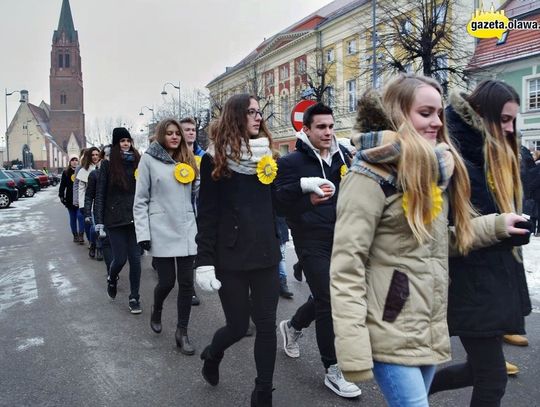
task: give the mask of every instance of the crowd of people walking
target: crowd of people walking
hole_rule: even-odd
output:
[[[532,312],[520,249],[538,229],[540,198],[540,169],[538,153],[527,162],[515,128],[520,99],[512,87],[495,79],[482,82],[469,94],[451,93],[445,108],[441,86],[433,79],[404,73],[387,84],[383,92],[369,91],[359,100],[355,127],[351,132],[351,150],[341,145],[334,133],[334,113],[330,107],[318,102],[304,112],[302,130],[297,133],[296,150],[279,158],[256,97],[244,93],[229,97],[219,117],[209,125],[209,145],[205,152],[196,142],[196,121],[167,119],[158,123],[149,148],[140,156],[127,129],[114,128],[110,147],[86,149],[81,157],[72,157],[62,176],[59,195],[67,209],[74,242],[83,244],[86,233],[90,257],[105,261],[107,271],[106,290],[110,299],[116,299],[119,274],[129,260],[129,310],[135,315],[143,312],[140,298],[141,254],[147,250],[158,278],[150,310],[150,329],[158,335],[162,330],[163,304],[178,283],[176,341],[182,355],[195,355],[198,342],[188,335],[191,307],[199,303],[193,281],[204,291],[217,291],[226,321],[200,353],[203,377],[212,387],[220,384],[220,364],[233,345],[247,335],[251,319],[255,325],[254,359],[256,370],[251,398],[251,406],[272,406],[278,329],[284,353],[291,358],[299,358],[301,333],[314,322],[318,350],[324,370],[322,383],[337,395],[350,399],[362,394],[361,383],[374,377],[389,407],[426,407],[430,394],[472,385],[471,406],[500,406],[507,384],[507,365],[501,343],[526,341],[524,317]],[[291,298],[284,261],[290,229],[298,260],[294,275],[300,281],[304,275],[311,294],[292,316],[276,324],[278,297]],[[466,362],[437,370],[437,366],[451,359],[450,336],[458,336],[467,354]]]

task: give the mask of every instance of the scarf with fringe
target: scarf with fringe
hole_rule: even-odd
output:
[[[251,152],[251,156],[244,141],[242,139],[240,160],[236,161],[230,158],[231,150],[228,145],[226,151],[228,168],[232,171],[242,174],[249,175],[253,175],[257,173],[257,164],[263,156],[272,156],[272,151],[269,146],[269,140],[265,137],[254,139],[250,139],[249,142]],[[215,153],[215,148],[214,144],[210,144],[207,151],[213,157]]]

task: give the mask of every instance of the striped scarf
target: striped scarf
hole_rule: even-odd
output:
[[[400,189],[397,183],[397,167],[401,153],[401,147],[397,138],[397,134],[390,130],[356,134],[351,139],[352,144],[358,149],[350,168],[351,171],[366,175],[380,183],[389,183],[397,189]],[[438,161],[439,173],[438,186],[445,190],[448,185],[454,170],[454,160],[449,150],[449,146],[445,143],[440,143],[435,146],[434,150]]]

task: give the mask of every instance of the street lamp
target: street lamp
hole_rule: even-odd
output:
[[[7,97],[12,95],[15,93],[19,93],[20,96],[21,94],[22,93],[18,90],[17,90],[10,92],[7,91],[7,88],[5,88],[5,116],[6,124],[5,122],[6,128],[5,132],[6,146],[7,157],[8,167],[9,165],[9,144],[8,127],[9,123],[8,122],[8,112],[7,101]],[[21,95],[21,98],[19,101],[20,103],[24,102],[24,101]]]
[[[155,125],[155,117],[154,108],[151,108],[147,106],[142,106],[140,110],[139,116],[144,116],[143,109],[145,108],[152,112],[152,123],[154,127]],[[151,137],[150,132],[150,128],[151,128],[150,124],[148,124],[148,138],[150,138]]]
[[[165,89],[167,85],[171,85],[172,86],[176,89],[178,90],[178,117],[180,121],[181,119],[181,93],[180,80],[178,83],[178,86],[170,82],[166,82],[163,86],[163,91],[162,89],[161,95],[166,95],[168,94]]]

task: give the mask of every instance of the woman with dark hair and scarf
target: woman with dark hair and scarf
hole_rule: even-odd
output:
[[[204,362],[202,373],[206,381],[215,387],[219,381],[219,365],[227,349],[244,337],[248,328],[250,313],[256,327],[254,352],[257,375],[251,398],[251,406],[272,406],[273,379],[276,351],[276,311],[279,293],[279,277],[276,269],[281,257],[276,229],[271,185],[277,173],[277,166],[272,157],[271,136],[266,127],[256,98],[247,94],[233,95],[226,103],[221,117],[211,125],[210,134],[211,143],[201,162],[201,182],[199,200],[196,269],[196,280],[201,289],[209,291],[218,290],[227,324],[216,331],[210,345],[205,348],[201,355]]]
[[[78,244],[80,240],[79,236],[84,233],[84,222],[80,221],[77,216],[78,210],[77,206],[74,205],[73,200],[73,186],[75,178],[75,170],[79,162],[77,156],[72,156],[66,169],[63,171],[59,188],[59,198],[68,211],[70,220],[70,226],[73,236],[73,242]],[[80,233],[76,230],[78,225]]]
[[[450,280],[448,304],[448,324],[450,335],[459,336],[467,354],[467,363],[450,366],[437,372],[432,384],[431,393],[464,387],[474,386],[470,406],[500,406],[507,382],[507,374],[502,346],[504,334],[524,335],[524,317],[532,311],[519,245],[528,243],[530,232],[520,237],[516,237],[487,248],[472,251],[467,255],[450,259]],[[515,124],[520,102],[518,93],[506,83],[495,80],[487,80],[480,83],[470,95],[451,93],[446,113],[449,133],[465,161],[470,179],[472,204],[481,215],[521,212],[522,198],[522,188],[520,180],[519,145]],[[521,227],[529,228],[525,222]]]
[[[103,237],[108,234],[112,248],[113,256],[107,281],[107,293],[112,300],[116,297],[118,275],[128,259],[130,268],[129,275],[131,293],[129,297],[129,308],[132,314],[140,314],[142,311],[139,298],[139,292],[141,269],[140,258],[141,252],[137,242],[133,214],[133,209],[136,181],[136,170],[141,156],[133,146],[131,135],[127,129],[120,127],[113,130],[111,151],[109,161],[105,161],[101,164],[94,206],[94,215],[96,223],[95,230],[98,236]]]

